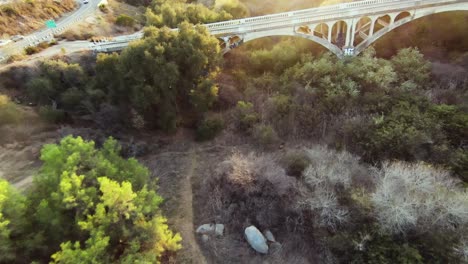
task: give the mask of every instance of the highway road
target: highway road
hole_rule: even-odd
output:
[[[85,4],[84,5],[83,0],[77,0],[79,8],[72,12],[67,14],[63,17],[60,20],[56,21],[57,27],[52,29],[43,28],[35,32],[28,35],[22,40],[17,42],[13,42],[8,44],[0,49],[0,62],[4,61],[10,56],[22,52],[28,45],[35,44],[52,39],[54,34],[58,34],[64,31],[71,26],[79,22],[96,11],[101,0],[89,0],[89,3]]]

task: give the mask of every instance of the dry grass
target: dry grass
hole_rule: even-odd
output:
[[[20,123],[8,125],[0,126],[0,178],[6,179],[12,183],[17,187],[22,189],[28,186],[32,177],[40,165],[39,158],[40,150],[44,144],[51,143],[55,141],[58,135],[54,130],[55,128],[41,121],[32,108],[20,107],[19,111],[21,111],[23,118]]]
[[[2,38],[17,34],[26,34],[44,26],[44,21],[50,19],[57,19],[64,13],[72,11],[76,6],[76,2],[73,0],[63,0],[59,1],[47,0],[33,0],[19,1],[19,0],[0,6],[0,31],[3,35]]]
[[[212,148],[208,151],[199,152],[199,165],[194,176],[194,194],[195,226],[207,223],[221,223],[226,225],[225,233],[223,237],[216,238],[212,237],[206,242],[199,241],[209,263],[310,263],[316,257],[315,252],[311,245],[305,241],[305,233],[301,226],[302,221],[295,210],[295,201],[302,187],[300,182],[294,177],[287,176],[285,171],[277,161],[282,154],[282,150],[269,154],[254,153],[250,145],[236,143],[236,147],[221,147],[222,143],[218,140],[216,148]],[[269,229],[273,232],[277,240],[283,245],[280,249],[271,244],[269,255],[261,255],[252,250],[243,237],[243,229],[252,224],[261,230]]]

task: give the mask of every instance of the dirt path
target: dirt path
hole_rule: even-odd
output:
[[[197,155],[195,150],[192,150],[189,155],[190,165],[182,178],[178,196],[180,198],[178,212],[174,222],[176,228],[180,233],[183,239],[182,243],[183,247],[181,258],[182,263],[188,263],[205,264],[207,262],[199,247],[198,243],[195,237],[195,233],[193,219],[193,203],[192,180],[193,173],[195,172],[197,165]]]

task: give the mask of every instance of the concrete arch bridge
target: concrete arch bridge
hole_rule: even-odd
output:
[[[366,0],[281,13],[262,16],[239,19],[209,24],[205,24],[209,31],[220,39],[224,54],[242,43],[269,36],[296,36],[311,40],[321,45],[339,57],[357,55],[387,33],[394,29],[419,18],[442,12],[468,10],[468,0]],[[102,43],[94,47],[96,52],[109,52],[119,50],[128,45],[128,42],[142,37],[143,33],[137,33],[132,35],[120,37],[117,41]]]

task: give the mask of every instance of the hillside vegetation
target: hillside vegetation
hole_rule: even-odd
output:
[[[17,0],[7,4],[0,5],[0,32],[2,35],[0,37],[5,38],[12,35],[19,34],[26,34],[44,26],[44,22],[49,19],[57,19],[64,13],[72,11],[76,6],[76,1],[72,0],[63,0],[59,1],[47,0]]]
[[[66,137],[58,144],[45,145],[41,152],[42,167],[35,177],[31,191],[26,195],[20,194],[4,180],[0,180],[0,240],[0,263],[27,263],[34,262],[47,263],[50,259],[54,263],[158,263],[161,258],[170,258],[170,252],[180,249],[180,235],[172,233],[159,209],[162,199],[154,190],[156,186],[154,182],[148,182],[149,171],[134,159],[124,159],[120,157],[121,146],[114,140],[109,138],[100,149],[96,149],[94,143],[80,138]]]
[[[40,154],[43,164],[27,194],[19,195],[4,182],[0,182],[0,194],[6,197],[0,205],[1,250],[11,264],[21,253],[31,260],[77,263],[95,260],[99,263],[182,262],[174,254],[180,247],[180,236],[170,231],[160,208],[175,218],[167,221],[181,228],[183,243],[198,243],[208,263],[397,263],[468,263],[468,80],[467,47],[453,41],[465,39],[442,34],[444,26],[436,25],[430,32],[441,32],[437,48],[446,49],[455,59],[438,62],[429,61],[426,48],[400,46],[393,52],[382,43],[368,49],[359,56],[340,59],[301,38],[265,38],[247,43],[222,56],[218,39],[210,35],[206,28],[191,24],[217,21],[229,17],[240,17],[251,11],[239,1],[233,6],[206,6],[185,1],[156,0],[147,9],[144,36],[120,53],[91,55],[73,59],[66,57],[42,61],[30,67],[12,68],[0,76],[0,88],[18,96],[3,99],[2,113],[11,119],[4,125],[12,126],[22,121],[13,101],[30,102],[43,119],[50,123],[75,127],[62,135],[83,134],[95,142],[67,136],[58,144],[46,145]],[[268,254],[259,254],[245,241],[244,232],[251,225],[274,234],[276,242],[268,242]],[[198,236],[192,227],[210,223],[223,224],[226,228],[216,236]],[[165,205],[157,194],[157,180],[152,175],[162,177],[160,192],[169,198]],[[128,146],[125,152],[114,139],[103,140],[103,135],[113,135]],[[134,159],[121,158],[125,154],[145,162],[152,173]],[[172,138],[174,146],[167,148],[160,142]],[[441,65],[448,65],[444,72],[436,69]],[[440,21],[447,18],[443,15],[433,17]],[[459,25],[453,30],[462,30],[465,26]],[[177,25],[180,31],[168,30]],[[414,25],[424,27],[428,21]],[[389,53],[379,57],[381,50]]]

